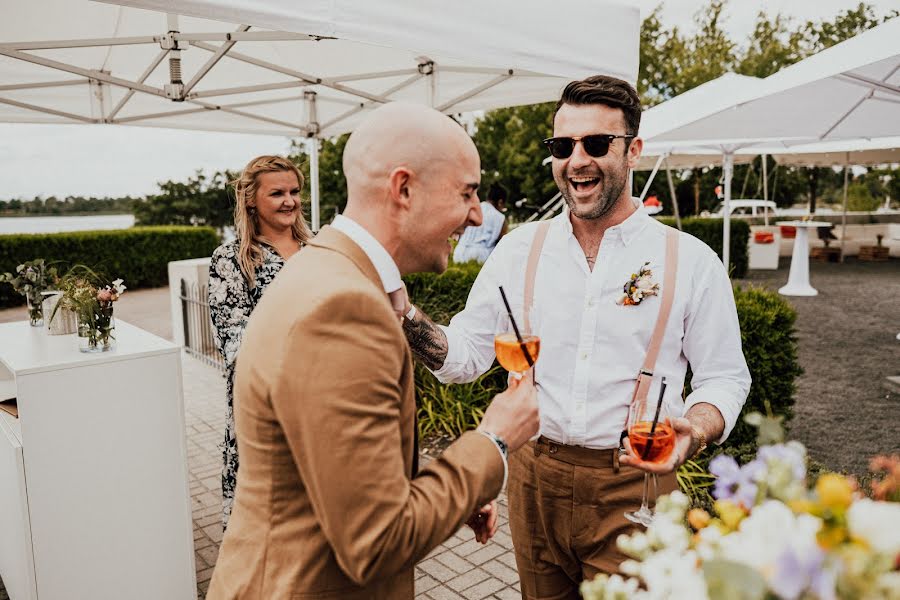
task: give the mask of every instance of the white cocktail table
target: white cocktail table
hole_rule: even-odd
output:
[[[779,289],[779,294],[791,296],[816,296],[819,292],[811,286],[809,279],[809,230],[821,227],[830,227],[832,223],[815,221],[778,221],[777,226],[791,226],[796,228],[796,234],[792,254],[788,283]]]

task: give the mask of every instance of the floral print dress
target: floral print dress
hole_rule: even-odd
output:
[[[256,269],[255,286],[251,289],[240,268],[238,260],[239,241],[235,240],[219,246],[212,255],[209,274],[208,299],[215,343],[225,362],[226,394],[227,405],[225,435],[223,449],[222,491],[223,495],[223,523],[226,527],[233,505],[238,465],[238,451],[236,442],[233,409],[233,392],[235,361],[249,317],[265,290],[285,264],[284,259],[272,249],[263,245],[263,264]]]

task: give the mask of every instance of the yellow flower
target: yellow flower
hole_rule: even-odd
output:
[[[835,548],[848,539],[847,528],[842,526],[832,526],[824,525],[817,533],[817,540],[820,546],[827,550]]]
[[[726,528],[733,531],[736,530],[741,521],[746,517],[746,511],[738,505],[728,500],[720,500],[715,502],[714,507],[721,521]]]
[[[711,517],[704,509],[695,508],[688,511],[687,519],[692,528],[696,530],[702,529],[709,525]]]
[[[815,489],[821,503],[827,508],[840,510],[848,508],[852,502],[853,496],[853,489],[850,483],[845,477],[832,473],[822,475],[818,480]]]
[[[801,499],[796,499],[789,502],[788,504],[795,514],[799,514],[806,513],[819,516],[821,510],[815,503],[808,499],[803,498]]]

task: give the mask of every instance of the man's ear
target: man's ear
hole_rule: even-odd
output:
[[[415,175],[413,171],[407,167],[401,166],[393,169],[389,176],[389,192],[392,205],[409,210],[411,203],[411,185]]]
[[[639,136],[632,139],[627,152],[627,167],[634,170],[638,164],[643,148],[643,140]]]

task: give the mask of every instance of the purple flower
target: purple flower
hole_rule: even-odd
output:
[[[775,562],[775,569],[769,583],[772,590],[781,598],[788,600],[795,600],[801,596],[805,590],[810,589],[821,600],[831,600],[835,598],[835,590],[833,574],[823,569],[825,554],[820,548],[816,547],[808,549],[804,552],[798,552],[796,548],[788,547]]]
[[[717,477],[713,494],[717,500],[730,500],[749,508],[755,505],[756,497],[758,492],[757,477],[760,471],[766,467],[757,460],[740,467],[733,457],[725,455],[719,455],[712,460],[709,465],[709,471]]]

